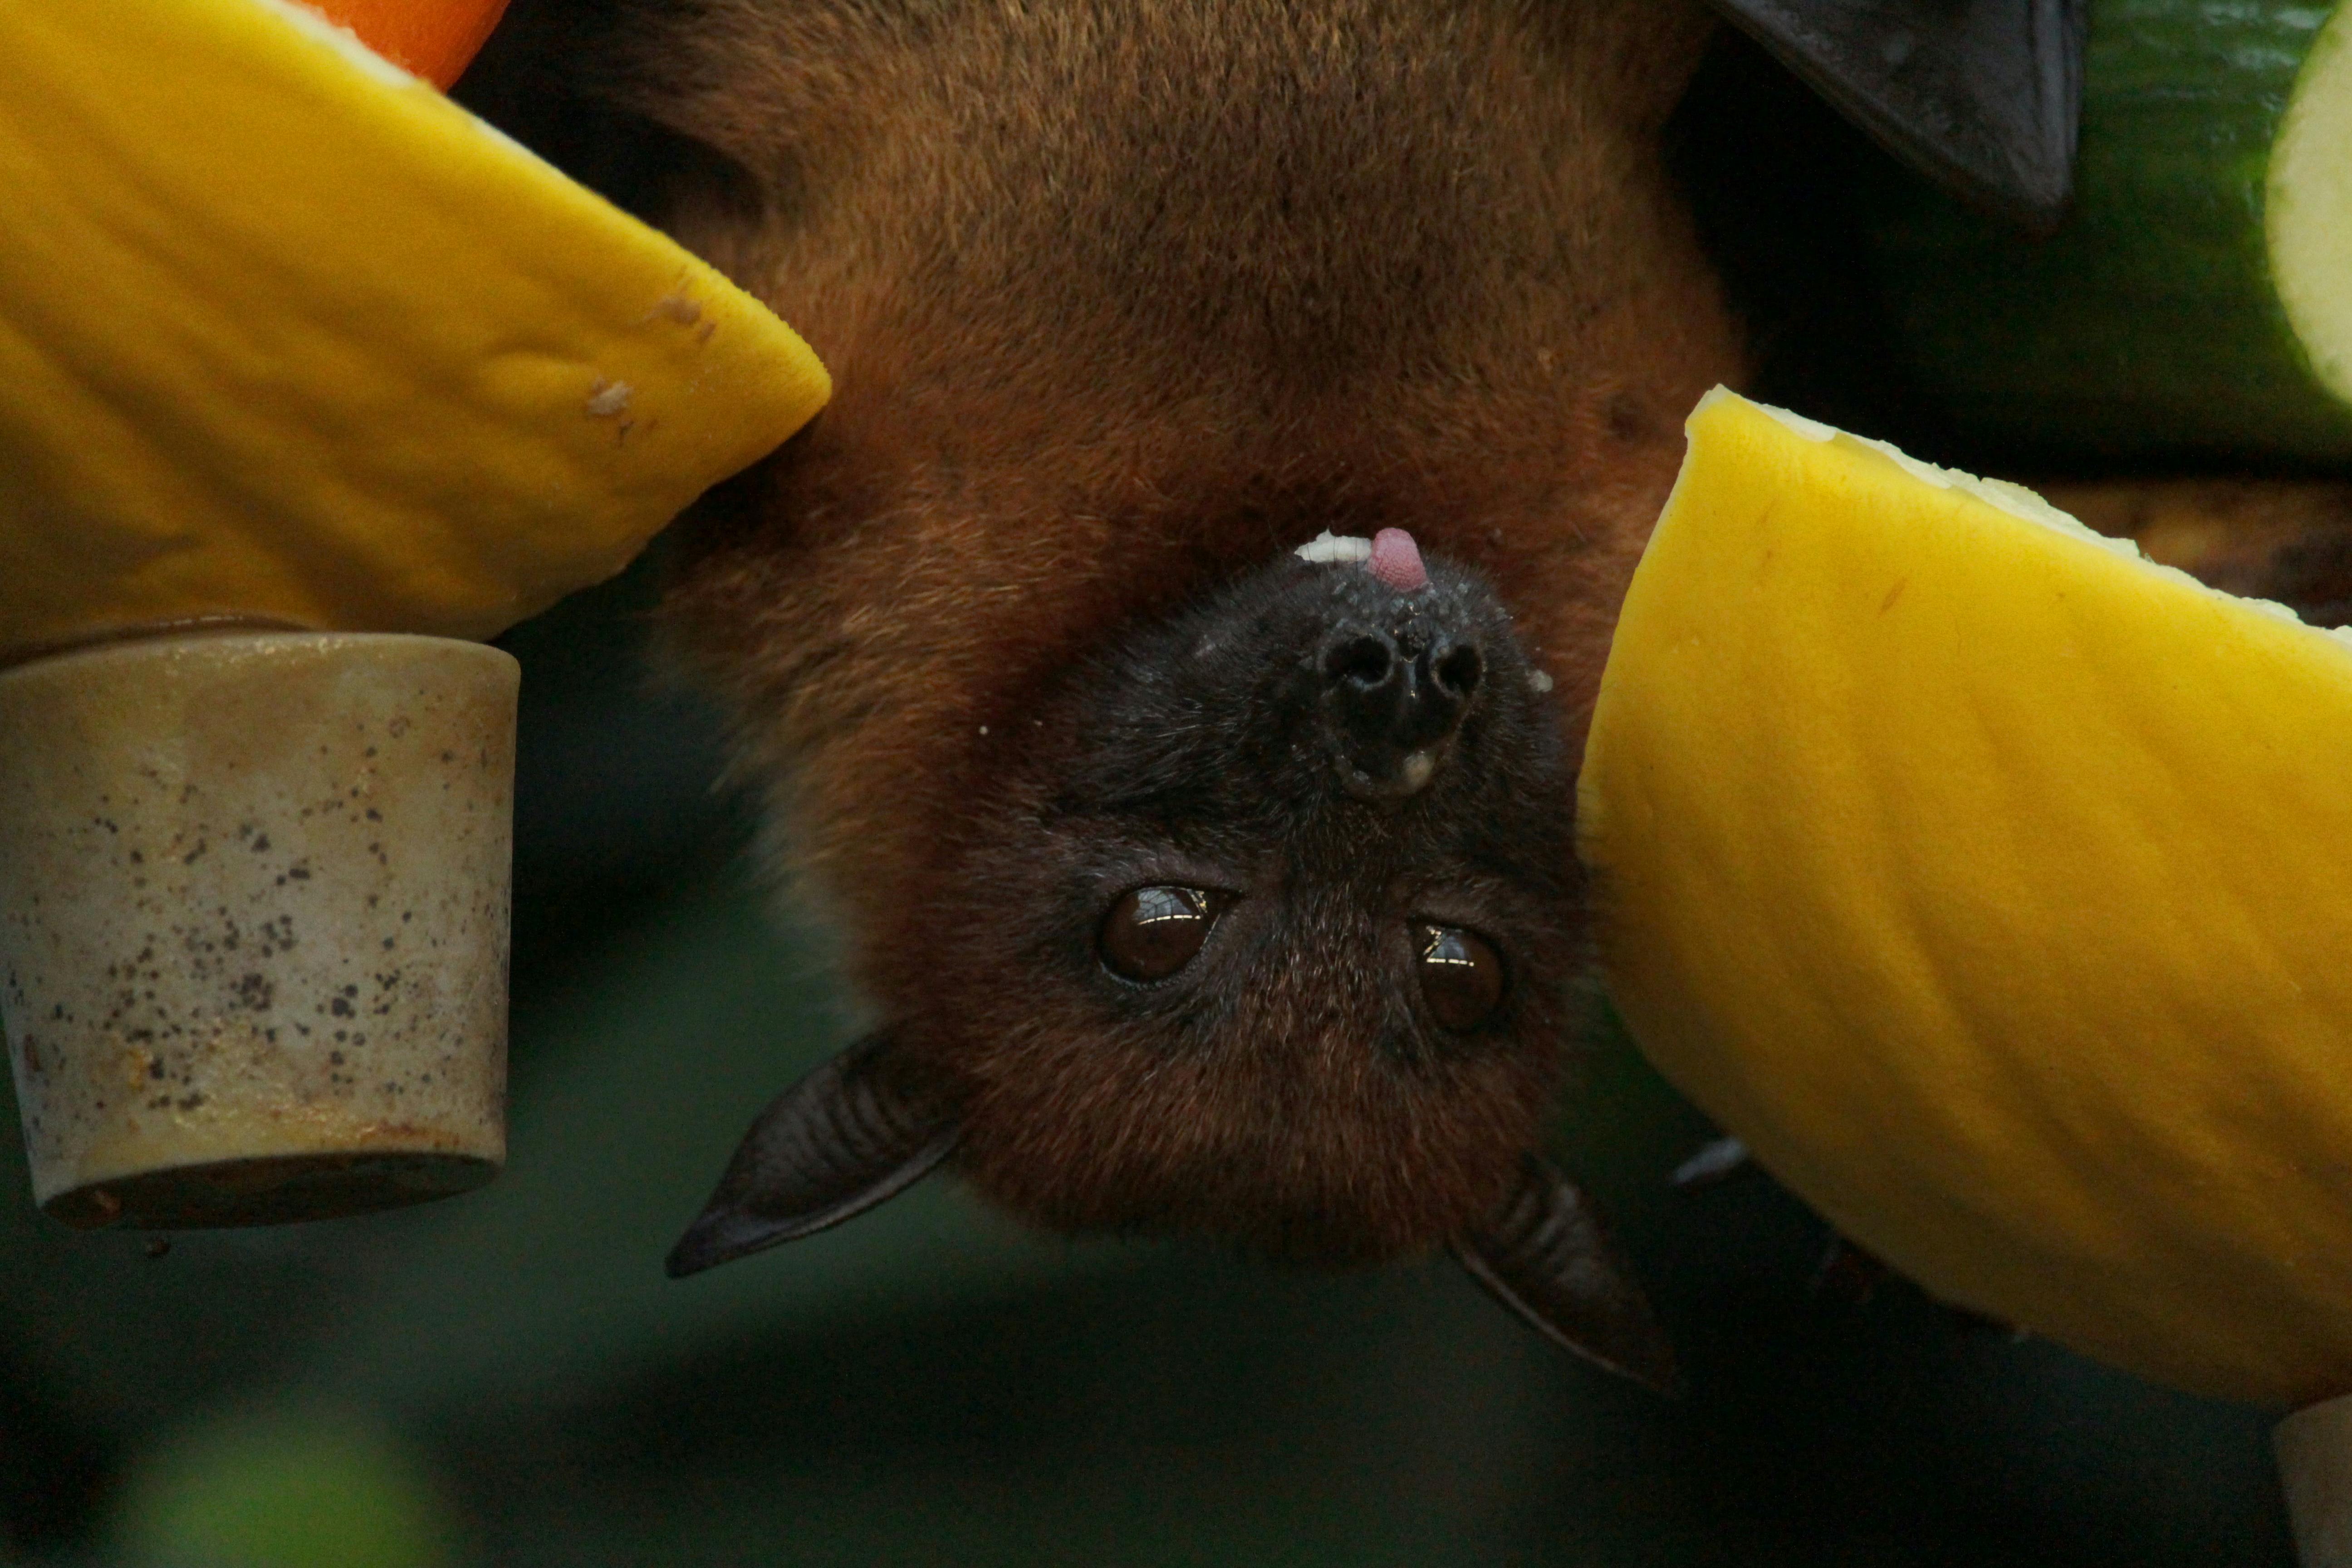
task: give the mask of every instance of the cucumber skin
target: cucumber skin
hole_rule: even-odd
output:
[[[2032,241],[1910,179],[1865,196],[1864,245],[1902,354],[1923,392],[1942,405],[1969,446],[2027,450],[2043,461],[2258,463],[2265,459],[2340,468],[2352,461],[2352,412],[2318,383],[2271,286],[2263,220],[2270,149],[2302,62],[2336,7],[2227,0],[2100,0],[2092,10],[2075,211],[2054,238]]]

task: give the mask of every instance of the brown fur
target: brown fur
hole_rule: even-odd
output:
[[[681,232],[803,328],[838,379],[834,405],[760,477],[761,506],[699,533],[674,602],[690,654],[733,698],[758,773],[795,780],[803,840],[860,931],[911,901],[940,826],[970,807],[969,788],[1035,681],[1114,624],[1163,609],[1317,531],[1395,523],[1496,577],[1580,731],[1621,589],[1679,460],[1679,415],[1709,384],[1738,374],[1732,331],[1651,143],[1698,31],[1684,5],[1654,0],[1559,7],[1363,4],[1300,7],[1112,0],[1103,5],[931,6],[931,35],[907,50],[883,22],[740,3],[719,7],[694,75],[707,89],[667,111],[786,193],[755,221],[686,213]],[[1659,77],[1631,108],[1618,89],[1645,63]],[[1180,61],[1213,51],[1211,97]]]
[[[986,921],[1023,868],[988,863],[987,824],[1035,810],[1064,739],[1039,729],[1056,678],[1108,633],[1173,609],[1316,533],[1399,526],[1497,584],[1570,735],[1581,737],[1621,593],[1679,462],[1681,413],[1743,365],[1734,329],[1663,166],[1657,136],[1707,33],[1686,0],[842,0],[826,5],[706,0],[634,79],[634,104],[740,164],[749,188],[691,194],[674,220],[682,236],[803,330],[837,380],[818,422],[693,521],[671,610],[681,647],[731,703],[744,773],[764,784],[844,929],[852,974],[887,1016],[930,1019],[923,1048],[970,1097],[965,1165],[984,1188],[1050,1225],[1223,1230],[1270,1250],[1370,1258],[1431,1244],[1496,1210],[1555,1088],[1567,1022],[1548,1016],[1542,1050],[1384,1067],[1337,1022],[1379,1005],[1380,976],[1324,959],[1311,976],[1269,967],[1244,994],[1234,1045],[1185,1059],[1076,1023],[1007,956],[939,956],[940,922]],[[1345,1213],[1340,1233],[1307,1242],[1318,1216]],[[1546,958],[1576,967],[1566,932]]]

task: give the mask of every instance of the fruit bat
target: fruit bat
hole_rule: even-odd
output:
[[[835,400],[808,429],[689,514],[665,614],[677,647],[729,707],[738,767],[772,805],[779,858],[826,909],[880,1027],[763,1110],[668,1265],[681,1276],[851,1218],[943,1164],[1012,1212],[1058,1231],[1207,1232],[1271,1258],[1358,1265],[1447,1247],[1502,1301],[1562,1345],[1659,1388],[1675,1379],[1668,1342],[1588,1200],[1539,1151],[1580,1019],[1588,892],[1573,852],[1574,775],[1618,601],[1679,464],[1684,412],[1750,359],[1662,149],[1663,132],[1717,24],[1685,0],[608,0],[563,23],[574,89],[664,128],[663,221],[803,331],[835,376]],[[2076,29],[2055,0],[1731,5],[1739,19],[1887,134],[2021,209],[2063,198]]]

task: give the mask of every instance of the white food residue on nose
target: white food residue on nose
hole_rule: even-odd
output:
[[[1373,550],[1372,541],[1361,537],[1335,535],[1327,529],[1311,541],[1297,547],[1295,552],[1299,558],[1311,563],[1361,563],[1370,560]]]

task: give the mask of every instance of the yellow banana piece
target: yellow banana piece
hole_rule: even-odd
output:
[[[774,447],[830,395],[826,374],[797,335],[719,275],[324,24],[278,0],[79,0],[0,6],[0,657],[159,622],[226,616],[310,627],[486,637],[621,567],[698,491]]]

